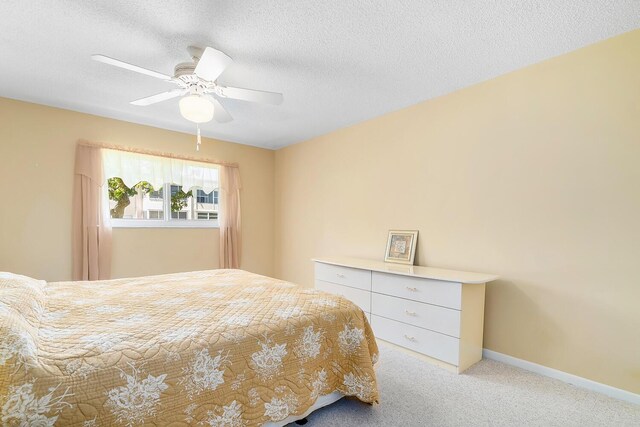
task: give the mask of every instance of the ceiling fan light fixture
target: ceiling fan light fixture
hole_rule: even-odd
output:
[[[179,108],[182,116],[189,121],[196,123],[203,123],[211,121],[214,116],[214,105],[207,99],[197,94],[193,94],[181,98],[179,102]]]
[[[179,101],[179,110],[185,119],[197,124],[209,122],[214,119],[219,123],[231,122],[233,118],[225,108],[218,98],[233,99],[244,101],[277,105],[283,103],[283,95],[279,93],[235,87],[222,87],[216,83],[218,78],[232,62],[231,58],[224,53],[211,47],[201,48],[190,46],[188,50],[194,62],[180,63],[175,67],[173,76],[160,73],[135,65],[102,55],[92,55],[92,59],[96,61],[170,82],[176,84],[179,88],[148,96],[129,102],[133,105],[140,106],[147,106],[188,95]]]

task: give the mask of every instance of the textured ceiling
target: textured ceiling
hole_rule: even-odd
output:
[[[191,44],[216,47],[235,59],[219,80],[222,84],[282,92],[286,101],[280,106],[257,105],[228,99],[223,102],[236,120],[226,124],[208,123],[203,126],[203,135],[225,140],[271,148],[282,147],[405,107],[640,27],[640,0],[572,0],[560,1],[467,0],[237,1],[150,1],[108,0],[102,1],[27,0],[0,2],[0,95],[179,131],[194,132],[194,126],[179,115],[176,99],[144,108],[129,105],[128,101],[174,88],[171,84],[92,61],[89,55],[99,53],[172,75],[174,64],[189,60],[186,47]]]

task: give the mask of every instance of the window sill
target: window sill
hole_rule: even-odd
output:
[[[193,228],[206,229],[219,228],[219,221],[195,220],[175,220],[171,221],[157,220],[114,219],[113,219],[111,219],[111,224],[112,228]]]

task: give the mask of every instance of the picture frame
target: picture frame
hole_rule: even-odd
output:
[[[414,265],[416,246],[417,246],[418,230],[389,230],[384,262]]]

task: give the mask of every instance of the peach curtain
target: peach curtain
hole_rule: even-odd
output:
[[[73,219],[73,276],[73,280],[98,280],[110,278],[111,248],[111,229],[109,221],[108,201],[102,186],[107,184],[103,174],[103,166],[100,148],[78,144],[76,150],[72,221]]]
[[[239,168],[223,165],[220,169],[220,214],[219,219],[220,243],[219,268],[240,268],[241,234],[240,183]]]

